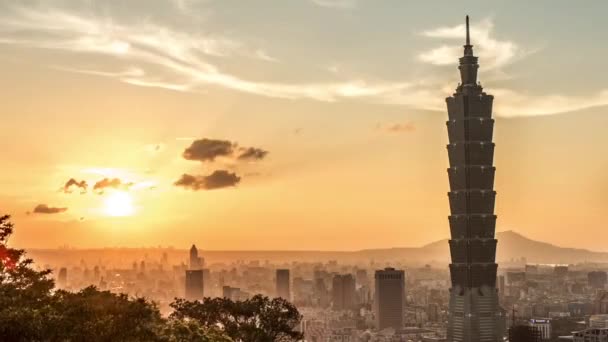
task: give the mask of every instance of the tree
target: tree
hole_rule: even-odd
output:
[[[10,221],[10,215],[0,216],[0,336],[7,340],[14,341],[34,341],[41,340],[50,327],[47,319],[51,306],[52,299],[50,293],[54,285],[49,276],[50,270],[37,271],[32,268],[33,260],[26,258],[24,250],[11,248],[7,245],[9,238],[13,232],[13,225]]]
[[[261,295],[257,295],[244,301],[235,301],[225,298],[206,298],[201,302],[178,299],[170,305],[175,310],[171,315],[171,319],[184,320],[195,320],[205,327],[219,327],[231,338],[236,341],[257,342],[279,342],[298,341],[303,339],[303,334],[295,330],[302,318],[296,307],[289,302],[281,298],[272,299]]]
[[[168,319],[162,330],[160,333],[161,337],[161,341],[166,342],[233,342],[233,340],[231,339],[217,328],[205,328],[197,320],[189,320],[185,319],[181,320],[175,319]]]
[[[14,229],[9,216],[0,216],[0,337],[1,341],[22,342],[56,342],[85,342],[107,341],[120,342],[232,342],[229,338],[216,329],[201,326],[195,321],[179,321],[163,319],[155,304],[143,298],[131,298],[124,294],[115,294],[108,291],[100,291],[91,286],[75,293],[61,290],[54,291],[54,282],[49,276],[50,270],[36,271],[33,267],[33,260],[25,258],[24,250],[8,247],[8,240]]]
[[[130,298],[125,294],[115,294],[108,291],[100,291],[92,286],[75,293],[61,290],[54,293],[53,307],[52,312],[54,316],[48,318],[53,323],[54,329],[48,334],[55,340],[84,341],[154,341],[159,340],[158,333],[164,323],[155,304],[143,298]]]

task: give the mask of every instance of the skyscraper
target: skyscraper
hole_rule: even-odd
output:
[[[203,268],[204,264],[204,260],[203,258],[198,256],[198,251],[197,247],[193,244],[190,250],[190,257],[189,264],[191,270],[198,270]]]
[[[185,298],[188,300],[202,300],[204,297],[204,289],[203,270],[186,270],[185,287]]]
[[[355,279],[352,274],[346,274],[342,275],[336,274],[332,279],[332,304],[334,310],[351,310],[355,308],[356,302],[356,288]]]
[[[57,282],[57,287],[63,289],[67,287],[67,268],[65,267],[61,267],[58,273]]]
[[[290,273],[289,269],[276,269],[276,292],[278,297],[288,300],[291,300],[290,287]]]
[[[380,329],[390,328],[397,329],[403,328],[404,324],[405,288],[405,278],[403,270],[396,270],[393,268],[386,268],[383,270],[377,270],[375,273],[375,289],[374,306],[373,306],[377,328]]]
[[[446,99],[449,119],[447,123],[449,138],[448,150],[450,167],[448,171],[450,186],[449,199],[451,212],[450,221],[451,238],[449,242],[452,263],[450,265],[451,283],[449,308],[448,341],[476,342],[500,341],[498,296],[496,286],[497,265],[495,261],[496,250],[494,205],[496,193],[493,189],[495,169],[493,165],[494,144],[492,140],[493,126],[492,112],[493,96],[485,93],[477,80],[478,58],[473,55],[473,47],[470,43],[469,30],[469,20],[467,15],[466,22],[466,43],[464,47],[464,56],[459,59],[459,66],[461,81],[454,94]]]

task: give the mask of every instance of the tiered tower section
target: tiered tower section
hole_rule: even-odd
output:
[[[497,265],[495,261],[496,250],[494,205],[496,193],[493,189],[495,170],[493,164],[494,144],[492,140],[494,121],[492,115],[493,96],[485,93],[477,80],[478,58],[474,56],[469,36],[469,20],[466,16],[466,42],[459,66],[461,81],[454,94],[446,99],[449,119],[447,123],[449,138],[448,150],[450,167],[448,171],[450,187],[449,198],[451,213],[450,220],[451,238],[449,242],[452,262],[450,268],[452,286],[450,290],[450,310],[448,330],[448,340],[452,342],[495,342],[501,340],[498,321],[499,310],[496,283]]]

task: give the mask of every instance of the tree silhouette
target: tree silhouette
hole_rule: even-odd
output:
[[[77,292],[54,290],[54,283],[50,276],[50,270],[37,271],[33,267],[33,260],[26,258],[24,250],[9,247],[8,242],[14,228],[9,216],[0,216],[0,336],[2,341],[56,342],[100,342],[104,341],[127,342],[283,342],[303,340],[303,334],[295,330],[302,317],[294,305],[281,298],[271,299],[260,294],[244,301],[234,301],[224,298],[205,298],[203,302],[177,299],[170,305],[175,311],[168,319],[162,318],[156,304],[144,298],[131,298],[125,294],[118,294],[99,290],[92,286]]]
[[[170,305],[174,309],[171,318],[181,320],[195,320],[205,327],[212,327],[219,326],[230,337],[235,341],[262,342],[274,341],[278,342],[297,341],[303,339],[303,334],[295,330],[302,317],[294,305],[281,298],[272,299],[261,295],[256,295],[250,299],[242,301],[235,301],[225,298],[206,298],[202,301],[189,301],[178,299]]]
[[[54,285],[49,270],[37,271],[33,268],[33,261],[25,257],[24,250],[9,247],[8,242],[14,228],[9,216],[0,216],[0,340],[15,342],[55,341],[92,342],[102,341],[131,342],[230,342],[229,338],[219,331],[198,326],[196,322],[190,323],[163,319],[155,304],[143,298],[130,298],[125,294],[115,294],[108,291],[100,291],[91,286],[75,293],[62,290],[53,291]]]

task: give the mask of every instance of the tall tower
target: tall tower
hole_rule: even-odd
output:
[[[449,266],[452,286],[450,290],[450,309],[448,329],[448,341],[453,342],[495,342],[502,339],[499,324],[499,316],[498,295],[496,285],[497,265],[495,261],[496,250],[494,205],[496,193],[493,189],[495,169],[493,162],[494,143],[492,141],[493,127],[492,110],[493,96],[485,93],[477,82],[478,58],[474,56],[469,34],[469,19],[467,15],[466,20],[466,43],[464,47],[464,56],[459,59],[459,66],[461,81],[454,94],[446,99],[449,119],[447,123],[449,138],[448,150],[450,167],[448,171],[450,186],[449,198],[451,213],[449,218],[451,234],[449,243],[452,262]]]
[[[204,265],[204,261],[203,258],[198,256],[198,251],[197,247],[193,244],[190,250],[190,253],[189,264],[191,270],[197,270],[202,269]]]

